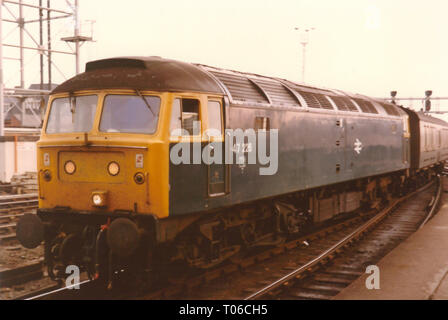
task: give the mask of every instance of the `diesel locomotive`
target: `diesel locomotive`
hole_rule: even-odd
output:
[[[438,173],[448,156],[448,124],[441,120],[389,103],[362,95],[309,86],[282,79],[153,57],[121,57],[88,62],[85,72],[68,80],[53,90],[49,100],[38,148],[39,207],[36,215],[25,215],[17,224],[17,237],[24,247],[33,248],[44,242],[46,263],[50,277],[65,277],[65,266],[73,264],[83,267],[90,275],[111,281],[117,270],[127,269],[149,274],[159,267],[177,261],[196,268],[211,268],[239,252],[261,245],[274,245],[311,227],[365,207],[373,207],[403,189],[420,184]],[[269,174],[260,174],[260,169],[268,169],[266,162],[248,163],[248,155],[253,147],[247,136],[241,144],[226,132],[231,129],[252,130],[267,137],[272,160],[275,152],[275,170]],[[180,156],[193,157],[194,147],[202,151],[211,143],[218,148],[228,144],[241,161],[207,163],[203,161],[177,162],[171,159],[172,153],[187,152]]]

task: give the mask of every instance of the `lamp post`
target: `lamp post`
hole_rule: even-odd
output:
[[[306,55],[306,47],[309,42],[309,34],[312,30],[316,30],[315,29],[314,27],[309,28],[305,28],[295,27],[294,29],[298,31],[300,31],[300,43],[302,46],[302,82],[305,82],[305,73]]]
[[[2,18],[3,0],[0,0],[0,137],[4,135],[4,90],[3,69],[3,22],[2,24],[3,19]],[[0,178],[1,176],[1,171],[0,173]]]
[[[426,90],[425,93],[425,100],[424,98],[425,106],[425,112],[430,112],[431,108],[431,102],[430,98],[432,94],[432,90]]]
[[[392,104],[396,104],[396,103],[395,99],[397,95],[397,91],[392,91],[390,92],[391,98],[391,102]]]

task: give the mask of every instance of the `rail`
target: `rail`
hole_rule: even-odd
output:
[[[379,213],[338,242],[331,247],[330,248],[308,262],[284,276],[260,289],[246,297],[245,300],[252,300],[260,298],[280,287],[292,280],[299,277],[302,274],[315,267],[319,264],[333,256],[343,248],[377,224],[381,221],[398,206],[397,205],[409,198],[423,191],[432,186],[435,183],[433,182],[405,196],[394,201],[386,208],[379,212]],[[442,184],[439,176],[438,196],[441,192]],[[437,207],[437,200],[433,206],[433,208]],[[432,208],[430,213],[433,213]]]

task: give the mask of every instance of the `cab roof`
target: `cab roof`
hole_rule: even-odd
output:
[[[92,61],[87,63],[85,72],[78,75],[66,81],[53,90],[52,93],[71,92],[82,90],[121,89],[130,89],[164,91],[184,91],[203,92],[220,94],[224,93],[217,81],[205,71],[193,64],[150,56],[152,57],[122,57]]]

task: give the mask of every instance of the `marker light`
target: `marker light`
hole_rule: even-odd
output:
[[[120,168],[117,162],[110,162],[108,165],[108,171],[110,175],[115,176],[120,172]]]
[[[134,175],[134,181],[138,184],[143,184],[145,181],[145,177],[143,173],[139,172]]]
[[[51,180],[52,176],[50,171],[49,170],[45,170],[43,173],[43,176],[44,180],[49,181]]]
[[[70,175],[74,173],[76,170],[76,166],[74,162],[70,160],[65,163],[64,168],[65,172]]]

